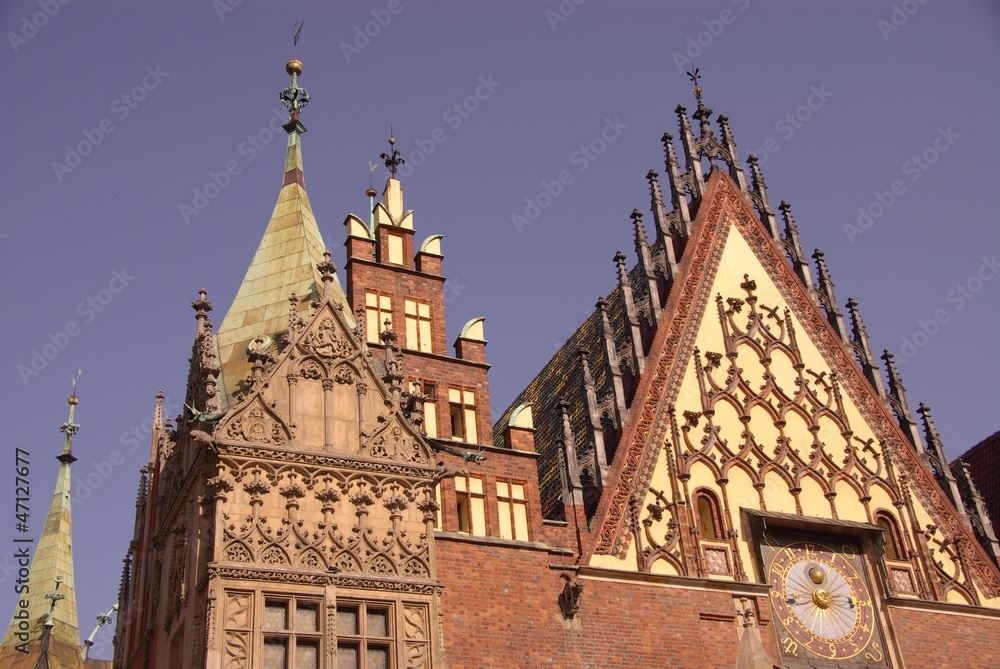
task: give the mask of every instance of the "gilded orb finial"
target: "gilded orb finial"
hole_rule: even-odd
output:
[[[290,76],[295,75],[297,76],[302,74],[303,70],[303,65],[301,61],[295,58],[289,60],[286,64],[286,73]]]

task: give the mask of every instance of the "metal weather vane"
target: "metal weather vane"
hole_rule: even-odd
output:
[[[286,72],[292,77],[291,85],[282,90],[279,94],[279,98],[294,117],[310,102],[310,95],[306,89],[298,85],[298,77],[303,71],[302,63],[295,56],[295,49],[299,40],[304,22],[298,24],[298,29],[293,38],[293,57],[286,65]]]
[[[702,104],[702,90],[699,83],[700,69],[696,67],[691,71],[685,72],[694,84],[694,88],[693,91],[699,104]]]
[[[405,163],[405,159],[402,158],[400,152],[394,148],[396,140],[393,134],[392,127],[391,125],[390,130],[389,144],[390,146],[390,152],[388,153],[383,152],[380,156],[385,162],[386,167],[390,169],[392,179],[396,177],[397,170],[399,166]]]

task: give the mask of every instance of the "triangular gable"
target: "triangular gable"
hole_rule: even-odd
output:
[[[830,328],[825,318],[789,267],[786,257],[765,231],[739,190],[718,170],[711,175],[677,278],[664,311],[664,318],[650,350],[645,371],[630,412],[630,419],[595,519],[596,531],[587,562],[597,555],[626,557],[638,519],[632,517],[648,505],[652,479],[676,464],[676,455],[684,455],[684,448],[674,446],[683,441],[696,449],[702,432],[693,430],[699,416],[682,416],[698,394],[694,356],[700,335],[703,343],[697,362],[723,368],[718,378],[724,378],[728,361],[721,330],[714,340],[701,332],[705,319],[711,319],[718,331],[728,299],[738,306],[747,295],[739,285],[755,286],[754,278],[769,291],[766,305],[781,320],[780,310],[786,307],[801,347],[812,360],[818,376],[813,385],[827,387],[831,397],[842,394],[843,430],[849,442],[869,440],[867,465],[875,466],[883,448],[897,470],[909,481],[920,519],[934,525],[947,539],[962,538],[960,553],[988,598],[1000,590],[1000,577],[933,481],[886,408],[862,374],[850,352]],[[804,484],[811,490],[820,490],[819,471],[839,482],[833,472],[817,466],[813,481]],[[740,429],[731,430],[725,436],[737,447],[741,437]],[[803,471],[777,473],[787,478],[801,475]],[[687,420],[682,438],[677,426]],[[732,510],[738,513],[739,501],[731,502]],[[856,504],[844,516],[862,508]],[[805,513],[824,513],[811,507]],[[794,447],[805,447],[801,437]],[[750,364],[746,355],[737,362]],[[882,468],[881,477],[891,476]],[[718,287],[727,286],[723,296]]]
[[[250,360],[253,365],[248,382],[251,391],[215,428],[215,437],[219,442],[265,445],[291,450],[334,453],[378,460],[390,460],[418,466],[433,467],[433,454],[422,434],[409,423],[380,376],[370,352],[347,321],[342,304],[336,295],[322,298],[308,324],[300,320],[288,331],[283,342],[258,341]]]

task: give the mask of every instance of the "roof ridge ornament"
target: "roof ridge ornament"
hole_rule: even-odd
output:
[[[384,152],[379,157],[384,160],[386,167],[390,169],[391,178],[395,179],[397,172],[399,166],[405,163],[405,159],[402,158],[400,152],[395,147],[396,139],[395,139],[392,126],[390,126],[390,136],[388,139],[390,149],[388,153]]]
[[[289,133],[296,132],[300,135],[307,130],[299,121],[299,113],[309,102],[311,98],[307,90],[298,84],[298,78],[303,72],[303,63],[295,57],[295,50],[304,22],[299,24],[298,29],[293,39],[293,56],[286,64],[285,68],[287,73],[291,78],[291,85],[279,92],[279,98],[289,112],[289,122],[282,127]]]

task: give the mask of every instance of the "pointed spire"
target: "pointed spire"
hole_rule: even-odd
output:
[[[993,559],[1000,564],[1000,544],[993,524],[990,518],[984,501],[972,477],[969,464],[965,460],[959,459],[952,466],[956,472],[971,524],[980,542]]]
[[[661,139],[664,146],[665,158],[665,165],[669,179],[673,211],[679,219],[680,224],[678,232],[685,237],[691,235],[691,218],[685,188],[686,178],[681,176],[679,163],[673,143],[673,136],[668,133],[664,133]]]
[[[798,230],[791,212],[791,206],[788,202],[783,200],[779,205],[784,224],[784,234],[782,238],[785,248],[791,257],[793,268],[808,293],[812,296],[814,289],[809,264],[805,257]]]
[[[598,407],[596,388],[589,362],[589,352],[582,349],[577,352],[582,368],[584,393],[588,415],[588,425],[590,436],[595,448],[596,466],[598,470],[597,484],[600,488],[608,477],[608,462],[604,438],[603,426],[601,422]]]
[[[289,110],[290,120],[283,128],[289,133],[281,191],[263,236],[236,296],[214,338],[218,364],[221,368],[220,385],[226,392],[220,394],[220,409],[228,408],[233,402],[250,370],[247,347],[259,336],[276,338],[288,328],[287,298],[294,293],[307,303],[318,298],[324,286],[320,265],[324,262],[325,245],[318,227],[305,187],[302,156],[302,134],[306,130],[299,121],[299,115],[309,100],[309,94],[298,84],[303,65],[294,58],[285,66],[293,84],[281,92],[281,100]],[[331,288],[336,301],[346,306],[347,302],[334,273]],[[350,311],[345,311],[349,320],[353,320]]]
[[[391,327],[391,321],[387,317],[384,323],[384,330],[380,333],[379,337],[385,347],[385,367],[386,371],[382,378],[395,399],[395,406],[399,407],[405,376],[403,370],[402,352],[397,343],[398,337]]]
[[[570,404],[564,400],[560,400],[557,405],[560,411],[562,424],[562,458],[564,466],[563,497],[566,505],[583,505],[582,485],[577,457],[575,440],[569,416],[569,410]]]
[[[675,243],[675,235],[679,234],[675,224],[679,217],[676,205],[669,216],[666,212],[658,178],[658,173],[651,168],[646,175],[650,190],[650,205],[654,218],[657,239],[655,243],[663,247],[664,253],[666,279],[672,281],[677,273],[677,267]]]
[[[324,296],[328,296],[332,295],[334,290],[333,286],[337,271],[337,266],[331,260],[331,254],[329,250],[325,250],[323,254],[324,261],[317,265],[317,270],[321,273],[324,289]]]
[[[700,198],[704,193],[706,187],[696,144],[686,112],[687,108],[681,104],[674,109],[678,117],[681,138],[685,156],[685,167],[687,182],[690,187],[695,198]]]
[[[937,428],[932,419],[930,407],[921,402],[918,406],[917,412],[921,415],[924,431],[926,447],[934,475],[939,485],[952,502],[958,512],[959,516],[966,525],[970,525],[963,500],[959,490],[958,484],[948,464],[944,449],[943,443]]]
[[[674,245],[674,236],[676,232],[666,213],[658,180],[658,173],[650,168],[646,176],[650,187],[651,207],[654,217],[654,221],[657,231],[657,243],[663,245],[666,268],[666,279],[672,281],[677,275],[677,263]]]
[[[75,590],[72,544],[71,483],[71,465],[77,458],[72,454],[73,438],[79,431],[80,426],[75,423],[75,410],[79,400],[76,389],[79,373],[72,378],[73,392],[67,401],[69,405],[68,420],[59,427],[64,436],[62,452],[57,456],[60,466],[52,499],[30,564],[31,588],[21,596],[28,606],[22,608],[19,604],[4,638],[0,655],[10,646],[19,646],[43,638],[43,654],[54,644],[72,647],[75,654],[80,647]],[[26,557],[30,548],[31,539],[16,537],[15,550]],[[26,618],[18,614],[23,611],[27,614]],[[30,527],[25,523],[25,533]]]
[[[617,270],[619,286],[625,314],[630,332],[630,336],[636,361],[637,373],[641,373],[645,365],[644,353],[641,335],[631,284],[625,262],[626,256],[619,250],[614,257]]]
[[[647,288],[649,297],[651,314],[655,323],[659,323],[662,315],[658,287],[650,254],[648,241],[642,219],[642,213],[635,208],[630,215],[633,224],[636,250],[641,268],[647,279]]]
[[[848,338],[842,314],[839,309],[834,292],[834,285],[824,258],[825,254],[820,249],[815,249],[812,256],[816,262],[818,277],[818,286],[816,294],[821,305],[825,311],[829,322],[841,340],[847,342]]]
[[[751,185],[750,194],[751,200],[757,210],[759,218],[772,238],[776,241],[781,242],[774,213],[769,203],[766,184],[760,170],[757,156],[751,154],[747,160],[751,173]]]
[[[895,414],[901,429],[926,463],[927,457],[913,416],[908,404],[904,387],[894,361],[894,356],[889,350],[885,349],[881,358],[886,364],[888,383],[887,400],[891,409]]]
[[[595,305],[601,315],[602,333],[604,343],[606,360],[611,377],[612,387],[614,394],[616,413],[616,423],[620,426],[625,425],[627,414],[626,400],[620,362],[615,345],[614,332],[611,325],[607,302],[601,297]]]
[[[700,129],[700,137],[705,138],[711,135],[711,129],[709,121],[713,110],[703,105],[702,90],[699,84],[699,77],[700,73],[699,68],[695,67],[693,71],[687,71],[689,77],[694,84],[692,91],[695,94],[697,106],[696,112],[691,117],[699,121]]]
[[[743,192],[749,195],[745,176],[739,161],[735,142],[729,126],[729,118],[725,115],[719,115],[718,120],[723,140],[723,145],[729,157],[728,164],[730,176],[740,189]]]
[[[884,400],[887,396],[883,383],[880,368],[875,359],[872,351],[868,334],[860,315],[857,302],[853,298],[849,298],[846,304],[851,320],[851,337],[850,342],[860,362],[863,372],[878,395]]]

